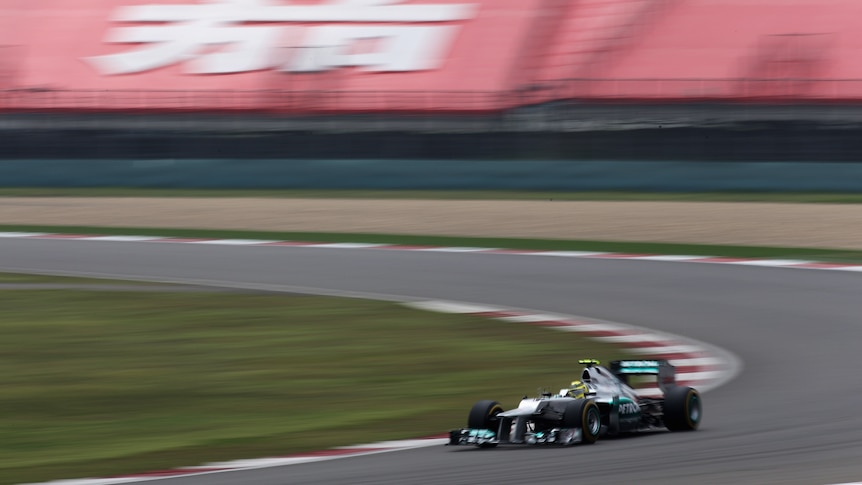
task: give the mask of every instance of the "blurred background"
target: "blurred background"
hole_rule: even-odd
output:
[[[0,159],[4,186],[85,185],[324,188],[465,188],[699,190],[861,190],[858,150],[862,147],[862,65],[855,59],[862,46],[862,3],[852,0],[296,0],[153,0],[149,3],[120,0],[3,0],[0,10]],[[167,160],[171,163],[134,163],[130,160]]]

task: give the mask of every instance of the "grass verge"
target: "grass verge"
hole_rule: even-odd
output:
[[[0,370],[0,484],[147,471],[221,460],[271,456],[365,442],[432,435],[462,425],[474,400],[491,397],[513,406],[523,393],[534,394],[540,385],[554,390],[572,380],[575,367],[546,365],[586,357],[609,359],[627,356],[619,348],[546,329],[473,317],[422,312],[387,302],[275,294],[172,292],[162,285],[151,292],[21,289],[0,291],[0,305],[3,309]],[[0,281],[34,283],[58,280],[52,277],[0,275]]]
[[[160,228],[129,228],[113,227],[0,225],[0,232],[37,232],[102,235],[140,235],[219,239],[224,238],[272,240],[288,240],[327,243],[334,242],[379,243],[400,245],[474,247],[553,251],[597,251],[642,254],[664,254],[718,256],[741,258],[774,258],[862,264],[862,251],[812,248],[749,246],[735,246],[667,243],[529,239],[515,238],[485,238],[384,234],[280,232]]]

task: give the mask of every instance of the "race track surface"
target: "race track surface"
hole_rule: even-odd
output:
[[[518,447],[483,450],[442,446],[292,466],[160,480],[166,484],[326,484],[553,483],[738,484],[826,484],[862,481],[862,368],[858,351],[862,337],[862,275],[830,271],[645,261],[621,261],[496,254],[440,253],[358,249],[331,249],[288,247],[239,247],[189,244],[0,239],[0,271],[28,271],[209,284],[288,291],[370,294],[397,299],[444,299],[583,316],[632,324],[693,338],[727,349],[741,358],[745,367],[734,382],[704,394],[705,417],[700,430],[693,433],[664,433],[601,441],[595,445],[563,448]],[[516,396],[488,396],[514,405]]]

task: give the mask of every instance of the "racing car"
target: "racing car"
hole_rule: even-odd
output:
[[[544,392],[538,397],[524,397],[516,409],[505,411],[498,401],[481,400],[472,407],[468,416],[467,427],[451,430],[448,445],[472,445],[484,448],[505,444],[546,444],[569,445],[578,443],[593,444],[600,436],[659,430],[688,431],[697,429],[702,418],[702,405],[699,393],[690,387],[676,385],[675,368],[666,360],[619,360],[611,362],[609,368],[603,367],[597,359],[583,359],[578,362],[585,366],[580,379],[556,393]],[[655,381],[660,395],[656,396],[641,394],[632,386],[635,379]]]

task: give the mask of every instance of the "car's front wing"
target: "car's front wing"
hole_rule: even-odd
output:
[[[572,445],[582,442],[582,430],[578,428],[554,428],[542,431],[519,434],[505,433],[505,436],[498,436],[492,430],[463,428],[450,431],[449,445],[494,446],[498,444],[545,444]]]

